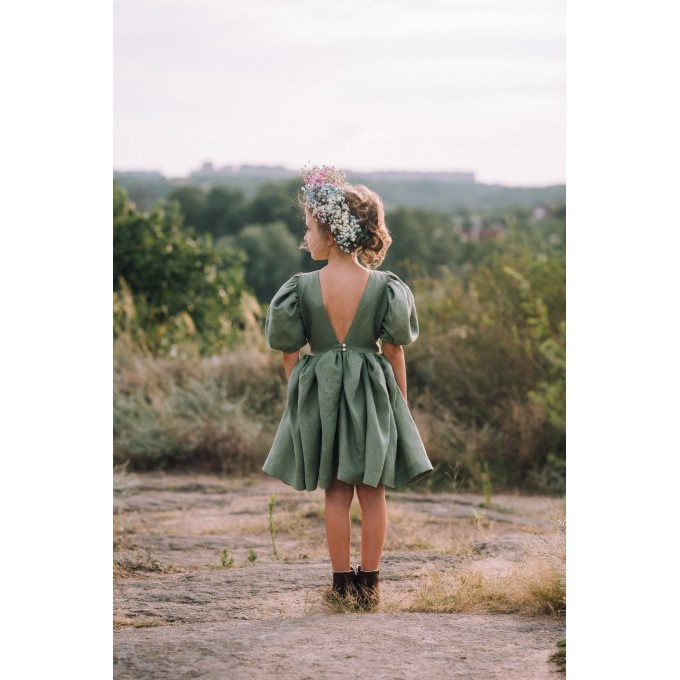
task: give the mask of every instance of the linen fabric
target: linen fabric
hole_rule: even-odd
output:
[[[270,348],[292,354],[309,343],[311,353],[303,354],[292,370],[287,386],[287,402],[271,447],[261,470],[298,490],[314,491],[317,487],[329,489],[334,475],[340,480],[350,484],[384,485],[393,488],[421,479],[433,470],[418,430],[396,381],[391,364],[382,353],[379,339],[398,345],[408,345],[417,339],[419,330],[414,297],[409,287],[391,271],[369,270],[369,277],[350,328],[342,342],[337,339],[324,305],[318,271],[296,274],[283,284],[271,300],[265,319],[265,335]]]

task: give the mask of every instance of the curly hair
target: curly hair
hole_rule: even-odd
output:
[[[364,185],[348,185],[342,187],[345,199],[349,207],[350,213],[358,219],[361,225],[365,225],[368,233],[368,239],[354,248],[358,258],[369,268],[376,269],[384,262],[388,250],[392,242],[392,237],[386,225],[382,200],[379,195]],[[328,225],[320,219],[316,218],[322,232],[332,234]],[[304,216],[304,211],[307,207],[304,198],[298,195],[298,204]]]

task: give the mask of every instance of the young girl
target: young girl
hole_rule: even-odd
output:
[[[407,387],[403,346],[416,340],[419,330],[413,295],[408,286],[392,272],[375,270],[383,261],[391,242],[380,197],[363,185],[349,186],[343,172],[328,165],[303,171],[304,183],[299,201],[306,214],[306,231],[301,248],[309,251],[312,259],[329,261],[321,270],[293,275],[273,297],[265,319],[265,334],[270,347],[282,351],[287,381],[287,404],[262,471],[299,490],[325,489],[325,529],[333,573],[332,588],[326,594],[332,598],[350,593],[363,605],[374,607],[379,601],[379,572],[387,525],[385,487],[396,487],[422,478],[433,470],[407,404]],[[361,510],[361,561],[356,573],[350,566],[351,523],[349,513],[355,487]],[[299,350],[309,342],[311,353],[300,356]]]

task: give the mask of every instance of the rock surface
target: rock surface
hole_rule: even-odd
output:
[[[242,678],[331,678],[368,673],[371,678],[523,678],[555,678],[555,666],[547,661],[564,635],[564,619],[547,616],[533,617],[506,614],[424,613],[409,611],[422,581],[433,572],[455,569],[472,562],[495,572],[519,563],[526,540],[563,509],[559,502],[533,497],[508,496],[494,498],[494,510],[481,509],[479,496],[388,492],[388,533],[381,565],[381,604],[376,612],[334,613],[323,606],[320,594],[330,582],[331,570],[326,548],[323,517],[323,491],[297,492],[277,481],[259,477],[239,480],[211,476],[150,474],[116,475],[114,506],[114,679]],[[360,513],[353,506],[352,565],[360,562]],[[274,516],[276,556],[272,543],[268,502],[275,493]]]

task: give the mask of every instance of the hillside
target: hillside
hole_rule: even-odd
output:
[[[461,211],[482,211],[511,206],[530,208],[566,202],[566,185],[558,185],[542,187],[517,187],[477,183],[470,173],[410,173],[390,172],[358,173],[346,172],[350,182],[366,184],[381,196],[387,211],[397,207],[407,207],[454,213]],[[283,188],[298,176],[296,172],[282,169],[277,172],[273,169],[240,170],[229,173],[216,171],[191,173],[188,177],[172,178],[153,172],[149,173],[114,171],[114,176],[140,210],[148,211],[158,199],[166,198],[175,187],[182,186],[198,186],[207,190],[214,186],[225,186],[241,190],[247,200],[253,199],[262,184],[269,183],[281,184]]]

